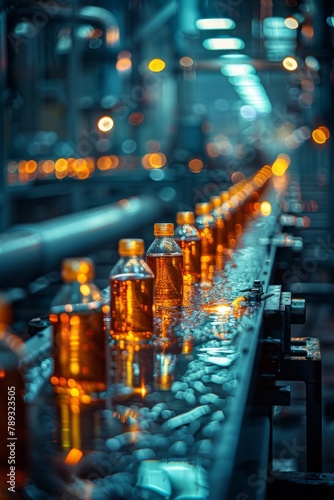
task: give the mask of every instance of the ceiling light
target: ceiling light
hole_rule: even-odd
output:
[[[226,64],[221,67],[221,72],[226,76],[236,76],[250,74],[255,74],[255,69],[252,65],[248,64]]]
[[[287,17],[284,21],[284,25],[288,28],[294,30],[292,29],[297,29],[299,25],[298,20],[293,17]]]
[[[213,38],[207,39],[203,41],[203,47],[207,49],[208,50],[239,50],[244,48],[245,44],[243,40],[239,38],[232,38],[226,37],[224,38]]]
[[[246,75],[234,76],[229,77],[229,81],[232,85],[236,85],[245,86],[243,85],[250,86],[256,86],[260,84],[261,83],[260,79],[257,75],[251,74]]]
[[[289,56],[284,59],[282,63],[284,68],[289,71],[293,71],[298,68],[298,64],[296,59],[292,57]]]
[[[232,29],[236,26],[235,22],[231,19],[225,18],[214,18],[210,19],[200,19],[196,21],[196,27],[200,30]]]

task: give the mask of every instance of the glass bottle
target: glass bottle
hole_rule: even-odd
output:
[[[174,238],[181,249],[183,254],[183,275],[184,285],[196,283],[200,281],[201,273],[201,266],[200,262],[201,252],[201,241],[199,232],[193,225],[195,222],[195,217],[194,213],[190,211],[184,212],[177,212],[176,221],[178,225],[175,230]]]
[[[196,203],[195,208],[196,217],[195,226],[199,229],[201,240],[201,283],[211,283],[214,273],[215,251],[215,245],[214,234],[216,226],[215,220],[211,213],[211,203]]]
[[[94,265],[91,259],[85,258],[70,258],[63,261],[61,273],[64,283],[51,305],[49,318],[53,327],[53,343],[54,369],[51,382],[54,386],[55,392],[63,395],[68,393],[72,396],[80,398],[84,396],[96,398],[106,389],[106,370],[107,336],[104,328],[102,306],[102,300],[100,291],[92,281],[94,277]]]
[[[156,309],[182,306],[183,294],[183,256],[182,251],[179,246],[175,241],[173,237],[174,233],[174,224],[170,223],[158,223],[154,225],[154,234],[156,238],[150,246],[146,254],[146,261],[148,265],[152,270],[155,276],[155,305]]]
[[[215,246],[215,260],[216,270],[222,270],[224,263],[224,253],[226,250],[228,245],[227,238],[227,233],[225,221],[225,216],[221,205],[221,200],[220,196],[214,196],[210,198],[212,210],[212,214],[215,220],[216,225],[214,234]]]
[[[150,268],[143,259],[144,251],[144,243],[142,239],[122,239],[119,243],[119,252],[120,258],[110,273],[110,334],[114,340],[146,340],[151,338],[153,333],[153,307],[154,293],[153,289],[154,275]]]

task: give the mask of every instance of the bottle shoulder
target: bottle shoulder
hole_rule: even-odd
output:
[[[214,227],[215,225],[215,219],[211,213],[209,214],[201,215],[197,216],[196,221],[196,227],[200,229],[207,227]]]
[[[120,280],[126,280],[127,277],[132,279],[135,277],[139,279],[145,279],[154,278],[154,274],[147,264],[142,258],[138,257],[129,257],[123,258],[121,257],[112,269],[108,278],[113,279],[117,278]]]
[[[188,224],[183,224],[185,225],[179,225],[175,230],[174,237],[176,240],[199,239],[200,239],[200,235],[198,230],[192,225]]]
[[[158,256],[162,254],[165,255],[178,256],[178,255],[182,256],[182,250],[174,239],[170,237],[157,237],[152,243],[149,247],[146,253],[147,256],[158,255]]]
[[[102,299],[101,292],[94,283],[90,282],[81,284],[78,281],[70,283],[65,283],[60,289],[51,303],[50,310],[52,312],[58,313],[62,309],[69,313],[90,310],[96,310],[102,308]]]

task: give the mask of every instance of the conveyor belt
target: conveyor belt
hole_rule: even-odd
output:
[[[191,479],[195,467],[199,475],[201,496],[190,498],[209,498],[215,500],[228,500],[228,494],[252,376],[261,327],[263,303],[247,304],[244,300],[236,301],[242,294],[241,290],[251,287],[255,280],[261,280],[265,292],[270,279],[276,248],[258,245],[259,236],[268,238],[275,233],[277,226],[277,211],[268,217],[260,217],[250,223],[223,272],[216,274],[213,287],[197,290],[188,306],[184,308],[181,320],[175,330],[176,339],[169,350],[154,341],[151,350],[155,367],[155,380],[147,384],[145,398],[135,396],[121,400],[113,388],[113,407],[103,413],[108,422],[103,432],[103,439],[98,440],[98,448],[93,451],[73,469],[74,476],[89,477],[82,470],[93,462],[99,464],[98,481],[94,481],[94,498],[106,498],[105,492],[119,491],[119,498],[149,498],[155,488],[145,476],[148,460],[153,460],[156,468],[174,484],[176,472],[171,464],[177,463]],[[30,366],[27,373],[28,395],[35,419],[49,422],[54,416],[47,407],[51,402],[51,389],[47,383],[53,363],[46,355],[50,347],[50,330],[46,329],[28,343],[28,353],[23,363]],[[54,493],[55,487],[59,494],[63,488],[69,491],[75,487],[75,483],[65,486],[54,471],[50,428],[42,429],[35,420],[33,428],[33,479],[37,488]],[[157,373],[164,362],[168,364],[168,376],[175,381],[163,389],[157,383]],[[165,498],[177,498],[174,493],[169,497],[165,491]],[[275,201],[271,201],[275,209]]]

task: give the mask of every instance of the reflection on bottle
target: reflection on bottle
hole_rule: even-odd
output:
[[[156,390],[170,390],[172,384],[174,380],[174,373],[177,355],[170,347],[167,343],[161,343],[156,346],[155,359],[154,386]]]
[[[75,384],[75,389],[86,394],[104,397],[106,388],[106,365],[107,339],[104,327],[104,321],[102,308],[103,304],[100,292],[92,281],[94,274],[94,265],[90,258],[72,258],[63,260],[62,267],[62,276],[64,283],[52,303],[49,317],[53,327],[54,368],[53,377],[53,384],[57,393],[57,385],[56,380],[65,380],[65,385],[69,385],[69,380],[73,380]],[[65,386],[59,386],[60,393]]]
[[[182,336],[177,336],[176,331],[180,323],[182,315],[181,311],[177,310],[172,310],[168,308],[164,308],[157,311],[155,318],[155,325],[156,339],[154,343],[154,385],[155,389],[165,390],[169,390],[174,380],[174,373],[177,356],[182,352]]]
[[[153,347],[151,342],[141,342],[121,340],[113,342],[111,348],[111,381],[113,385],[113,403],[128,401],[130,399],[134,398],[134,400],[140,401],[144,399],[148,391],[148,387],[153,381]]]
[[[62,393],[58,393],[54,399],[56,416],[54,430],[54,442],[59,450],[68,451],[74,449],[79,450],[90,451],[95,448],[95,440],[103,437],[104,433],[103,428],[103,417],[104,403],[100,401],[94,401],[88,395],[80,393],[78,389],[74,387],[72,388],[65,386]]]
[[[103,318],[102,311],[94,311],[67,312],[63,311],[58,314],[50,313],[50,319],[53,325],[54,337],[54,341],[58,351],[55,357],[54,374],[55,378],[74,379],[83,391],[88,394],[95,392],[103,392],[106,388],[106,366],[105,361],[106,339],[104,335]]]

